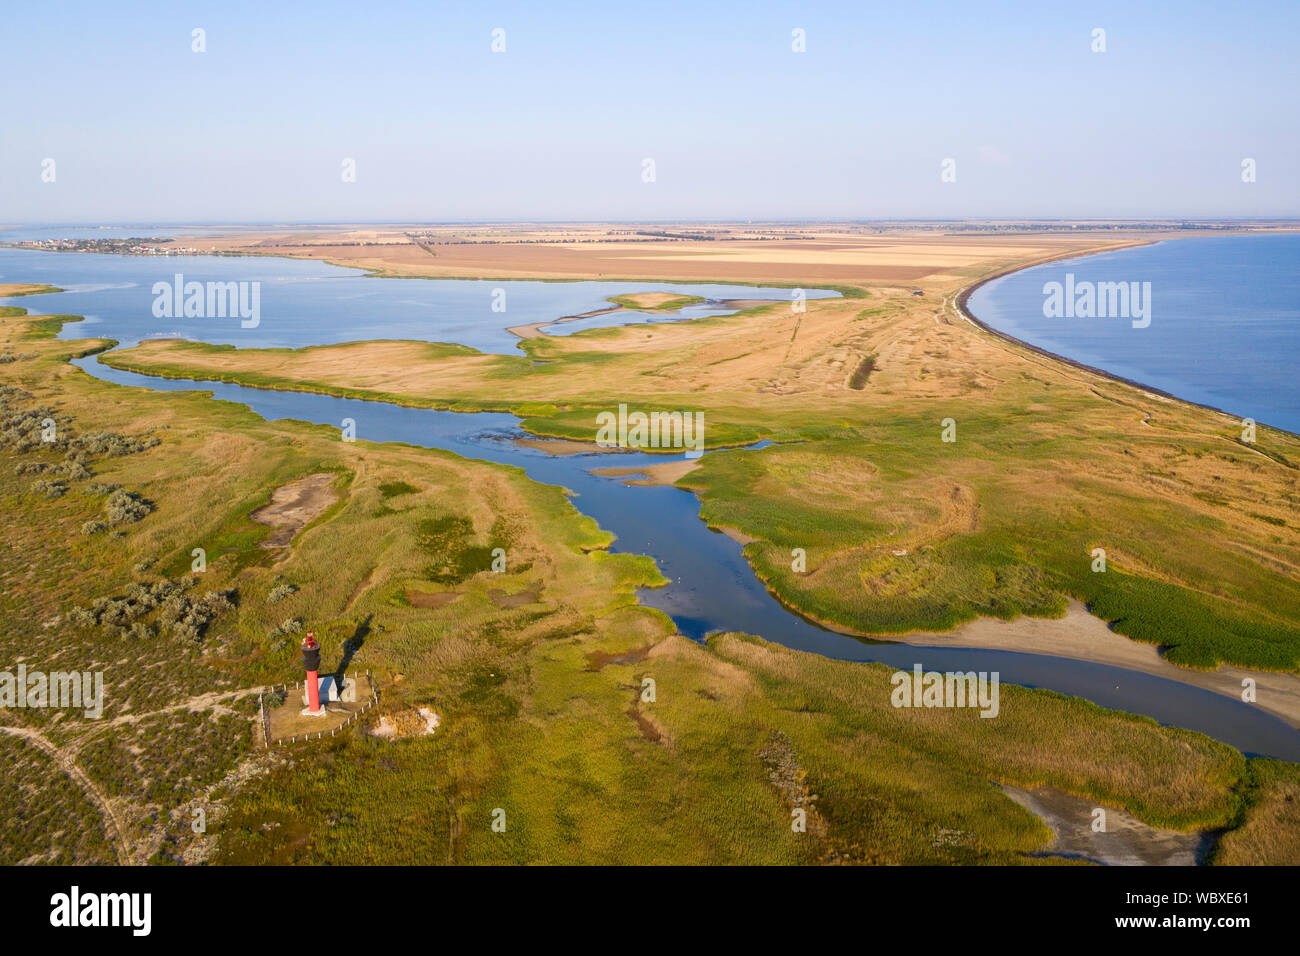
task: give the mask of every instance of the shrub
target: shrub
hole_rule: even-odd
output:
[[[58,482],[43,479],[39,479],[32,484],[31,489],[33,493],[40,494],[49,499],[57,498],[66,493],[67,487]]]
[[[160,443],[158,437],[136,438],[115,433],[99,431],[78,436],[70,440],[68,444],[71,449],[97,455],[104,455],[111,457],[129,455],[154,447]]]
[[[46,405],[24,409],[13,407],[12,401],[21,398],[30,398],[30,394],[6,385],[0,395],[0,447],[8,447],[21,452],[28,452],[38,448],[53,449],[62,449],[66,444],[60,437],[50,443],[42,441],[45,420],[56,420],[54,410]],[[62,430],[56,429],[56,437]]]
[[[286,583],[281,583],[272,588],[268,594],[268,602],[271,604],[276,604],[293,594],[298,590],[296,586]]]
[[[150,587],[141,583],[133,583],[127,587],[126,591],[128,599],[137,605],[149,609],[155,607],[158,602],[155,598]]]
[[[202,602],[214,616],[219,615],[234,608],[237,593],[234,589],[222,591],[210,591],[205,594]]]
[[[173,594],[162,601],[159,613],[159,622],[166,624],[172,624],[183,619],[188,611],[188,600],[182,594]]]
[[[64,462],[51,468],[51,472],[57,474],[61,477],[71,480],[77,480],[86,478],[91,476],[91,472],[78,460],[72,459]]]
[[[303,625],[301,619],[297,618],[291,618],[284,621],[268,635],[272,638],[284,637],[291,634],[297,634],[303,630]]]
[[[118,489],[109,496],[105,504],[105,512],[110,522],[114,524],[118,524],[138,521],[152,512],[153,508],[152,504],[137,494]]]
[[[196,582],[191,578],[180,582],[162,579],[151,584],[136,582],[128,586],[124,597],[113,598],[101,597],[94,599],[90,608],[75,609],[68,615],[74,626],[87,628],[98,625],[110,636],[128,635],[138,639],[152,638],[159,634],[168,633],[179,638],[196,641],[200,639],[208,623],[214,618],[236,606],[237,590],[210,591],[200,600],[193,599],[184,592]],[[154,623],[150,624],[142,620],[155,612]]]
[[[98,616],[92,611],[85,608],[78,607],[69,612],[68,617],[69,623],[76,628],[87,629],[98,625]]]
[[[150,588],[151,593],[155,599],[161,600],[174,594],[179,594],[183,589],[179,583],[166,579],[161,579],[153,583]]]

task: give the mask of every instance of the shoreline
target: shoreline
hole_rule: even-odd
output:
[[[634,312],[679,317],[682,310],[661,310],[629,308],[621,304],[617,304],[610,307],[598,309],[579,314],[506,328],[505,331],[522,340],[537,338],[553,337],[549,333],[543,332],[543,327],[619,312]],[[723,299],[715,301],[734,311],[726,314],[762,307],[784,301],[777,299]],[[611,328],[626,328],[636,324],[656,324],[654,323],[625,323]]]
[[[1254,679],[1258,694],[1256,706],[1300,730],[1300,677],[1290,673],[1254,670],[1223,663],[1213,670],[1202,670],[1171,664],[1156,645],[1138,641],[1112,631],[1106,621],[1092,614],[1082,602],[1070,597],[1065,615],[1059,618],[1019,617],[1010,621],[981,616],[948,632],[922,632],[908,634],[902,643],[920,647],[956,647],[1017,651],[1121,667],[1194,686],[1240,700],[1243,678]]]
[[[1054,650],[1045,650],[1021,631],[1027,627],[1041,630],[1062,619],[1023,617],[1011,622],[979,617],[947,632],[918,632],[886,635],[866,634],[844,626],[816,619],[789,603],[773,590],[751,562],[745,559],[751,571],[764,587],[788,612],[826,631],[871,642],[939,647],[956,646],[994,650],[1010,650],[1087,662],[1101,663],[1143,672],[1232,697],[1238,696],[1241,685],[1229,686],[1237,672],[1254,677],[1259,684],[1281,692],[1288,702],[1282,707],[1259,705],[1261,709],[1282,719],[1293,727],[1300,727],[1300,678],[1285,672],[1250,671],[1223,663],[1213,671],[1201,671],[1172,664],[1162,658],[1157,647],[1116,634],[1102,620],[1084,612],[1088,619],[1107,632],[1110,646],[1099,651],[1076,643],[1066,643]],[[964,290],[959,300],[964,305],[965,297],[986,282],[1015,271],[1052,261],[1099,252],[1063,254],[1002,271],[981,279]],[[256,385],[218,377],[212,380],[272,391],[296,391],[340,394],[328,388],[295,387]],[[153,371],[148,372],[103,361],[107,366],[150,376],[185,379],[199,383],[205,380]],[[710,529],[730,537],[743,547],[751,539],[735,530],[709,525]],[[676,480],[685,475],[673,475],[672,480],[664,481],[652,472],[646,481],[627,481],[628,484],[670,484],[677,487]],[[1083,365],[1023,343],[1019,343],[1048,358],[1086,369]],[[114,348],[116,342],[108,342],[91,351],[101,353],[99,361]],[[383,403],[402,404],[387,397],[362,399]],[[962,308],[961,314],[981,328],[987,328]],[[975,640],[965,634],[971,630],[983,633]],[[987,329],[994,335],[1018,342],[1012,337]],[[570,440],[566,444],[574,451],[573,446],[589,444]],[[639,474],[646,474],[646,469],[628,469]],[[533,441],[546,441],[545,437],[533,435]],[[1136,241],[1126,248],[1150,243]],[[1295,682],[1295,687],[1287,687],[1286,682]],[[1139,383],[1125,383],[1143,389]],[[1097,373],[1115,380],[1103,371]],[[664,465],[680,466],[676,461]],[[662,466],[649,466],[658,471]]]
[[[789,613],[822,630],[863,641],[924,647],[961,647],[973,649],[1014,651],[1124,668],[1194,686],[1232,698],[1240,696],[1240,676],[1252,676],[1261,690],[1279,692],[1286,703],[1282,706],[1257,706],[1300,730],[1300,677],[1284,672],[1252,670],[1222,663],[1213,671],[1202,671],[1169,663],[1160,654],[1156,645],[1140,642],[1111,631],[1107,622],[1090,614],[1073,598],[1068,598],[1091,623],[1105,632],[1105,646],[1091,645],[1075,636],[1045,650],[1039,641],[1024,631],[1059,628],[1063,619],[1022,616],[1012,621],[983,617],[964,622],[948,632],[909,632],[905,634],[870,634],[811,616],[776,592],[747,557],[746,564],[765,590]],[[698,466],[699,461],[681,462],[676,460],[643,467],[612,466],[592,469],[594,473],[624,478],[626,484],[672,486],[700,497],[692,488],[679,486],[675,481]],[[588,454],[602,450],[593,443],[532,437],[517,439],[521,444],[552,454]],[[743,548],[755,539],[735,529],[705,524],[712,531],[726,535]],[[683,473],[668,478],[656,471],[681,468]],[[632,475],[646,475],[646,480],[626,480]],[[273,391],[282,390],[271,386],[251,386]],[[969,630],[979,633],[977,638],[968,637]],[[362,399],[383,403],[383,399]],[[287,390],[311,392],[315,389]]]
[[[1169,663],[1158,646],[1113,632],[1108,622],[1092,614],[1082,602],[1067,594],[1067,612],[1058,618],[1021,615],[1011,620],[979,615],[947,631],[912,631],[890,634],[868,634],[843,625],[816,618],[785,600],[746,556],[749,569],[772,597],[789,613],[822,630],[874,644],[889,644],[941,649],[1001,650],[1111,666],[1173,681],[1239,700],[1245,677],[1253,679],[1259,692],[1275,694],[1281,702],[1268,705],[1257,702],[1255,706],[1300,731],[1300,675],[1290,672],[1252,669],[1222,662],[1209,671]],[[727,535],[743,546],[752,541],[762,541],[720,526],[708,525],[709,529]],[[1056,645],[1043,643],[1044,635]]]
[[[964,318],[979,329],[995,337],[1076,369],[1131,387],[1146,393],[1241,421],[1242,417],[1222,408],[1182,397],[1166,390],[1143,383],[1049,350],[997,329],[975,316],[968,308],[968,300],[978,289],[989,283],[1013,274],[1055,262],[1101,255],[1172,241],[1169,237],[1129,242],[1109,249],[1063,253],[1004,269],[978,280],[962,289],[952,298],[953,306],[959,317]],[[1295,437],[1300,437],[1300,433],[1256,420],[1257,425]],[[1283,234],[1295,234],[1285,230]]]
[[[512,327],[508,327],[504,330],[520,339],[526,339],[550,336],[541,330],[545,326],[573,321],[621,311],[632,311],[619,304],[610,307],[594,310],[584,313]]]

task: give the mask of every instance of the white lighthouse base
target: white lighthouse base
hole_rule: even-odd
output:
[[[309,707],[305,708],[300,711],[301,716],[312,717],[321,717],[326,716],[328,712],[322,703],[322,705],[319,710],[313,712]]]
[[[318,677],[318,685],[319,699],[322,705],[322,709],[327,702],[356,702],[356,681],[351,678],[345,678],[342,689],[332,674]],[[302,699],[305,705],[309,703],[307,689],[304,685]]]

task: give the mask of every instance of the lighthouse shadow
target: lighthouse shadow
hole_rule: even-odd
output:
[[[338,687],[344,686],[344,680],[347,669],[356,653],[364,644],[366,638],[370,632],[370,623],[374,614],[370,614],[358,624],[353,635],[345,640],[343,644],[343,655],[334,676]]]

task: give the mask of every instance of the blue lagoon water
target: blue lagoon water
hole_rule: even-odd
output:
[[[1186,238],[1082,258],[1062,260],[1009,274],[980,286],[969,298],[966,310],[990,327],[1042,349],[1182,398],[1300,434],[1300,233]],[[1045,282],[1064,282],[1068,272],[1079,282],[1151,282],[1151,325],[1137,329],[1125,318],[1047,318],[1043,313]]]
[[[11,302],[33,311],[83,315],[86,321],[65,326],[61,338],[111,337],[126,347],[148,338],[183,338],[247,348],[298,347],[377,339],[407,339],[461,344],[489,353],[516,354],[519,339],[506,329],[611,307],[607,297],[638,292],[666,292],[705,297],[708,301],[682,309],[679,316],[654,316],[658,322],[735,312],[721,303],[727,299],[764,298],[790,301],[791,289],[725,285],[642,282],[563,282],[389,278],[367,278],[363,271],[314,261],[264,257],[144,256],[49,252],[0,247],[0,282],[40,282],[66,290],[55,295],[22,297]],[[178,273],[188,282],[259,282],[260,316],[257,328],[242,328],[240,318],[156,318],[153,313],[155,282],[173,284]],[[555,326],[555,332],[568,333],[597,325],[622,324],[623,313],[614,313]],[[839,293],[807,289],[807,298],[835,297]],[[505,312],[492,309],[503,289]],[[631,313],[633,321],[646,321],[646,313]]]
[[[682,633],[697,639],[717,630],[745,631],[794,648],[845,660],[878,661],[909,671],[917,662],[928,670],[998,671],[1003,682],[1050,689],[1209,734],[1248,752],[1300,761],[1300,733],[1277,718],[1236,700],[1173,681],[1106,665],[1025,653],[870,642],[828,631],[786,610],[754,575],[738,543],[705,527],[694,495],[673,487],[633,486],[592,471],[605,466],[640,467],[667,460],[659,455],[599,452],[557,457],[515,443],[523,434],[514,415],[499,413],[460,414],[304,393],[247,388],[224,383],[168,380],[111,369],[92,356],[73,363],[91,375],[118,384],[168,391],[207,389],[216,399],[240,402],[267,419],[293,419],[337,426],[351,417],[362,440],[405,442],[523,468],[532,479],[568,489],[575,506],[617,536],[612,551],[650,555],[670,582],[665,588],[641,590],[641,601],[670,615]],[[634,291],[676,291],[720,299],[764,297],[762,290],[744,287],[618,283],[476,282],[361,278],[356,271],[306,261],[171,257],[160,259],[0,249],[0,281],[48,282],[70,292],[8,300],[34,311],[87,315],[86,322],[64,326],[64,337],[104,336],[127,344],[151,336],[176,334],[176,324],[194,339],[235,345],[288,347],[375,338],[412,338],[465,344],[491,351],[510,351],[515,341],[503,328],[599,309],[607,296]],[[262,322],[258,329],[240,330],[237,320],[159,320],[152,318],[150,285],[178,271],[198,281],[260,279],[263,283]],[[491,289],[507,287],[508,313],[491,313]],[[786,298],[788,290],[774,290],[773,298]]]

